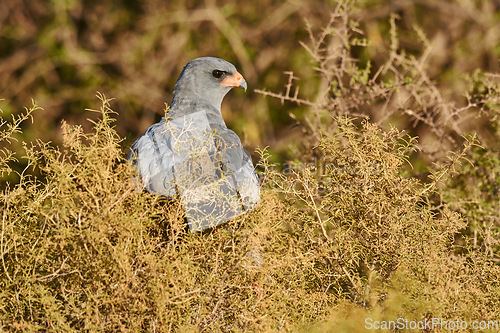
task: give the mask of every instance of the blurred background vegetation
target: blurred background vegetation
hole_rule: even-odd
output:
[[[0,103],[4,118],[30,105],[32,97],[44,110],[34,114],[33,124],[25,125],[22,140],[29,141],[36,138],[61,142],[61,121],[83,125],[87,130],[91,125],[86,119],[93,116],[84,110],[96,104],[95,95],[97,91],[116,99],[113,108],[119,113],[116,128],[119,134],[127,138],[125,148],[163,115],[164,103],[170,103],[175,82],[184,64],[194,58],[202,56],[217,56],[234,63],[249,82],[249,92],[234,91],[224,103],[223,112],[228,126],[235,129],[250,152],[256,147],[270,146],[272,151],[285,154],[291,143],[302,135],[290,113],[300,119],[305,107],[265,98],[252,90],[283,91],[287,80],[286,71],[294,71],[302,98],[315,101],[322,80],[314,69],[315,61],[299,42],[308,42],[307,24],[314,33],[325,27],[336,5],[336,1],[308,1],[302,0],[280,1],[260,0],[249,2],[218,1],[214,0],[196,1],[123,0],[99,1],[54,0],[39,2],[16,0],[2,0],[0,5],[0,98],[6,99]],[[498,74],[500,49],[500,25],[499,2],[495,0],[435,1],[426,0],[412,1],[355,1],[353,17],[359,24],[359,29],[370,42],[366,47],[352,47],[349,51],[363,66],[370,62],[372,76],[386,62],[390,52],[390,16],[395,15],[400,50],[416,57],[425,57],[425,69],[429,77],[443,93],[464,104],[463,94],[468,89],[464,74],[479,70]],[[418,127],[402,114],[388,119],[395,125],[422,137],[430,130],[427,126]],[[484,126],[485,120],[474,116],[464,126],[468,128]],[[380,109],[367,107],[360,111],[377,121]],[[427,55],[419,35],[420,31],[432,47]]]
[[[0,170],[3,188],[0,199],[1,224],[0,245],[0,328],[15,331],[93,331],[107,329],[111,331],[310,331],[312,325],[320,331],[364,331],[363,320],[368,316],[378,319],[403,317],[417,320],[436,317],[473,320],[497,320],[500,312],[500,145],[500,70],[500,4],[497,0],[301,1],[148,1],[1,0],[0,7]],[[249,83],[249,91],[233,90],[223,104],[223,116],[250,152],[261,147],[259,172],[263,177],[262,202],[255,210],[220,228],[197,234],[185,233],[182,210],[178,204],[166,205],[162,198],[137,191],[130,181],[132,170],[123,160],[130,144],[164,114],[164,103],[170,103],[174,84],[184,64],[199,56],[217,56],[234,63]],[[253,265],[246,254],[258,248],[265,261],[261,268]],[[292,162],[287,174],[272,164],[281,161]]]

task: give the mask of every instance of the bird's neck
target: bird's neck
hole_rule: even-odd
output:
[[[204,99],[197,96],[192,96],[186,97],[175,95],[172,102],[170,108],[176,115],[181,116],[205,110],[206,109],[213,109],[219,111],[222,104],[214,105],[213,101],[208,101]]]
[[[174,96],[172,103],[168,112],[169,116],[173,118],[188,116],[191,114],[196,113],[201,111],[206,113],[208,119],[210,124],[216,124],[225,127],[225,123],[222,117],[220,110],[221,105],[214,106],[213,104],[207,101],[202,100],[202,99],[184,98],[178,96]]]

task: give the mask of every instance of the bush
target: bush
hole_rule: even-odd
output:
[[[454,236],[468,223],[446,205],[437,209],[426,200],[438,187],[401,176],[401,168],[415,141],[396,130],[385,132],[367,121],[359,131],[348,118],[338,118],[335,132],[324,138],[314,151],[325,164],[289,165],[287,173],[274,170],[262,151],[265,178],[262,203],[257,209],[219,228],[200,234],[186,233],[181,206],[136,190],[131,179],[133,173],[120,148],[121,139],[114,130],[109,100],[100,95],[103,104],[92,134],[84,134],[78,126],[63,125],[65,144],[60,149],[43,142],[25,148],[30,164],[41,170],[44,180],[21,174],[21,182],[2,193],[2,294],[1,320],[5,329],[29,331],[44,329],[55,330],[163,331],[174,330],[296,330],[321,320],[339,321],[338,311],[347,311],[363,323],[365,316],[382,317],[400,316],[416,320],[432,317],[493,320],[498,313],[498,267],[473,247],[465,245],[466,253],[457,256],[453,252]],[[264,260],[261,267],[252,253],[259,253]]]

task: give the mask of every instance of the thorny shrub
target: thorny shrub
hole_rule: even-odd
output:
[[[462,99],[452,100],[431,80],[425,66],[433,47],[419,28],[415,27],[417,36],[421,39],[423,50],[417,57],[399,46],[395,15],[390,20],[391,44],[385,62],[373,70],[369,61],[364,64],[352,56],[353,48],[367,47],[368,43],[356,22],[349,20],[353,2],[340,2],[329,23],[316,36],[309,25],[310,44],[302,43],[313,59],[314,67],[323,84],[313,99],[301,98],[294,73],[287,72],[288,82],[284,93],[255,90],[259,93],[280,100],[309,106],[311,112],[297,122],[305,132],[300,161],[278,165],[262,163],[266,177],[264,183],[305,214],[317,229],[312,239],[332,256],[317,266],[321,272],[330,272],[327,290],[334,288],[349,299],[369,309],[376,317],[377,305],[390,304],[388,294],[401,301],[392,315],[420,320],[424,318],[496,318],[500,304],[492,299],[498,296],[498,265],[500,256],[499,183],[498,137],[500,94],[498,75],[476,71],[463,77],[468,86]],[[393,128],[394,120],[403,118],[413,125],[402,131]],[[420,126],[429,128],[422,141],[410,135]],[[485,117],[487,122],[475,128],[467,120],[473,117]],[[426,165],[424,178],[413,169],[412,162]],[[397,289],[390,291],[383,281],[388,281]],[[305,223],[301,222],[292,229],[301,230]],[[485,303],[475,303],[476,298],[482,299]],[[485,282],[484,275],[494,278]]]
[[[112,113],[108,100],[101,96],[103,103],[93,134],[84,134],[78,126],[63,125],[66,143],[60,149],[43,142],[25,148],[30,164],[42,170],[43,181],[28,175],[21,175],[22,181],[2,193],[2,227],[0,247],[2,263],[0,319],[4,329],[22,331],[50,330],[165,331],[217,330],[222,331],[248,330],[305,329],[312,323],[330,318],[339,321],[338,306],[360,316],[401,316],[418,319],[424,316],[450,318],[494,319],[498,308],[498,268],[476,251],[457,256],[453,254],[453,237],[467,222],[445,206],[438,211],[426,201],[427,193],[434,193],[437,187],[424,186],[414,179],[402,177],[400,171],[415,143],[398,130],[387,132],[365,121],[359,130],[348,118],[339,118],[337,130],[313,149],[324,163],[290,164],[285,172],[273,170],[262,150],[261,168],[265,168],[261,203],[257,209],[223,226],[205,233],[187,233],[181,206],[136,190],[131,168],[125,161],[119,144],[121,139],[112,128]],[[251,253],[260,253],[261,263]]]

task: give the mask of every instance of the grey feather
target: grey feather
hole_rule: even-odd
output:
[[[246,89],[246,83],[233,65],[221,59],[209,57],[194,59],[186,65],[178,79],[174,91],[174,97],[169,111],[161,121],[153,125],[132,145],[128,158],[135,164],[143,187],[149,192],[169,197],[179,196],[184,208],[191,232],[202,230],[227,221],[255,207],[260,199],[260,190],[258,180],[249,154],[244,151],[240,140],[236,133],[227,128],[220,111],[221,104],[225,95],[231,90],[232,86],[221,85],[226,78],[232,79],[237,76],[239,86]],[[225,74],[216,78],[215,69]]]

